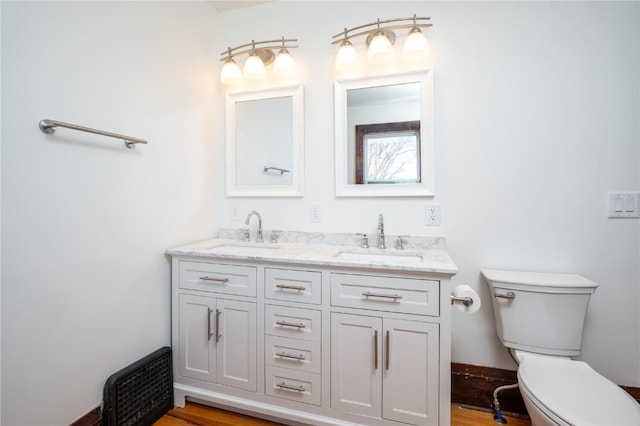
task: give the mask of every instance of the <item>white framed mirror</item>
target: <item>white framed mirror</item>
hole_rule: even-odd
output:
[[[334,86],[335,110],[335,189],[337,197],[434,196],[434,190],[433,83],[433,74],[431,69],[384,76],[337,80]]]
[[[304,156],[303,89],[301,85],[289,86],[257,91],[227,93],[225,97],[225,156],[226,196],[231,197],[303,197]]]

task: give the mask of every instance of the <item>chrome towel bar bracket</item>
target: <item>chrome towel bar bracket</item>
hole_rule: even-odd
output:
[[[278,172],[282,175],[285,173],[290,173],[290,170],[277,167],[269,166],[264,166],[263,170],[264,172],[268,172],[269,170],[273,170]]]
[[[49,119],[44,119],[39,122],[39,127],[43,133],[50,134],[54,133],[54,132],[57,127],[61,127],[80,131],[114,138],[121,139],[124,141],[126,147],[132,149],[137,143],[147,144],[147,141],[143,139],[132,137],[116,133],[99,130],[77,125],[72,124]]]

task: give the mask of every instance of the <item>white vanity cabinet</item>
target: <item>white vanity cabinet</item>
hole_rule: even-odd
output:
[[[178,286],[174,295],[177,299],[177,313],[174,311],[174,322],[177,316],[178,352],[173,354],[177,359],[179,376],[255,392],[257,390],[256,345],[256,302],[233,299],[239,295],[256,296],[256,267],[199,262],[181,261],[178,265]]]
[[[183,406],[187,397],[291,425],[373,426],[446,425],[450,420],[450,278],[456,270],[426,272],[409,268],[379,268],[303,259],[271,259],[258,256],[223,255],[202,251],[176,249],[169,252],[172,256],[172,337],[174,364],[174,389],[176,405]]]
[[[335,409],[417,425],[440,425],[438,414],[438,341],[439,335],[438,324],[359,315],[332,313],[332,326],[331,407]]]
[[[220,384],[256,392],[256,303],[182,294],[179,297],[180,327],[179,331],[180,339],[179,348],[180,372],[181,376]]]
[[[366,309],[356,314],[331,313],[331,408],[418,425],[438,425],[440,420],[438,414],[438,392],[439,370],[439,342],[440,282],[435,280],[356,274],[331,273],[331,305]],[[384,312],[403,314],[409,313],[414,315],[397,319]]]

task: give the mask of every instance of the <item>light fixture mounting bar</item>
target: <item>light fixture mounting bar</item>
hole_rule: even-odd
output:
[[[279,39],[260,41],[255,41],[227,49],[219,54],[223,57],[219,60],[224,61],[238,55],[261,51],[261,50],[282,49],[282,48],[289,49],[297,48],[299,45],[285,44],[288,43],[298,42],[298,39],[292,38],[283,38]],[[266,44],[270,44],[268,46],[264,46]],[[245,48],[245,50],[239,50]]]
[[[427,21],[431,19],[430,17],[418,17],[414,16],[409,18],[399,18],[383,20],[378,20],[374,22],[354,27],[349,29],[345,29],[331,38],[336,38],[340,37],[341,39],[332,42],[333,45],[343,41],[345,38],[347,39],[363,35],[367,35],[378,30],[378,28],[382,30],[391,29],[396,29],[418,27],[426,28],[432,26],[432,24],[425,23],[417,21]],[[389,25],[383,27],[380,25],[387,24],[395,22],[407,22],[403,24]],[[362,29],[372,27],[364,31],[354,34],[348,34]]]

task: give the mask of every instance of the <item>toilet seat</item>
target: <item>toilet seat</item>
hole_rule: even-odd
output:
[[[531,398],[531,402],[552,417],[556,417],[557,424],[580,425],[640,425],[640,405],[620,387],[599,374],[584,362],[560,358],[525,356],[519,366],[518,377],[522,392]]]

